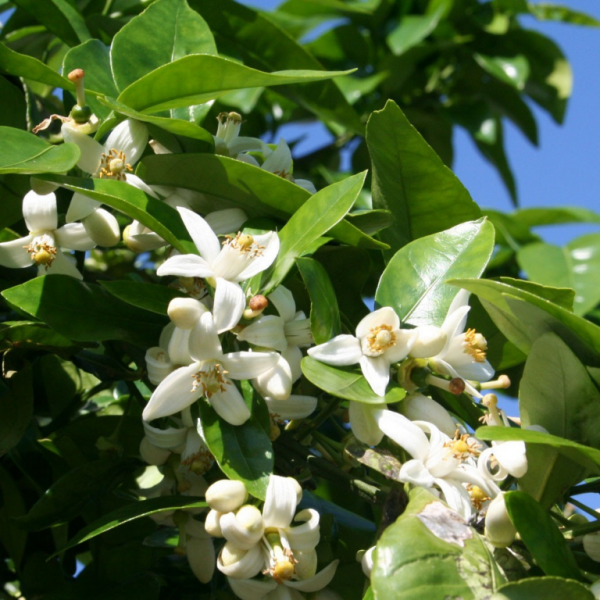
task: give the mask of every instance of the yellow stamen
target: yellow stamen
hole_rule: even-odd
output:
[[[467,490],[471,498],[471,501],[473,505],[477,510],[481,510],[484,503],[492,499],[482,490],[482,489],[474,485],[470,484],[467,486]]]
[[[250,254],[254,257],[261,256],[265,247],[258,244],[251,235],[239,233],[233,238],[230,236],[226,236],[226,240],[223,243],[223,245],[228,245],[242,253],[246,254]]]
[[[375,354],[381,354],[391,347],[393,347],[396,343],[396,338],[392,326],[384,324],[371,329],[369,333],[366,337],[366,343],[369,350]]]
[[[38,265],[44,265],[47,271],[52,264],[56,257],[57,252],[57,248],[45,242],[36,241],[24,247],[31,256],[31,260],[35,262]]]
[[[220,364],[216,364],[214,367],[204,371],[199,371],[192,375],[193,381],[191,392],[195,392],[199,386],[202,388],[203,396],[209,399],[217,392],[226,392],[226,385],[231,385],[231,382],[224,376],[228,373]]]
[[[477,457],[480,453],[479,449],[479,444],[473,443],[470,444],[468,441],[470,437],[469,434],[460,435],[458,429],[453,440],[448,441],[444,445],[444,447],[448,447],[452,456],[457,459],[464,460],[468,458],[472,455]]]
[[[487,344],[485,337],[481,334],[477,333],[475,329],[467,329],[464,335],[465,337],[465,341],[464,352],[470,355],[476,362],[481,363],[485,362],[486,358]]]
[[[113,178],[119,180],[125,180],[125,171],[133,171],[133,170],[130,164],[126,163],[126,156],[124,152],[113,148],[107,153],[103,153],[101,156],[101,162],[99,174],[99,178]]]
[[[265,537],[267,542],[270,547],[271,561],[271,566],[263,573],[272,577],[277,583],[282,584],[287,580],[291,580],[295,574],[295,565],[298,561],[294,557],[291,550],[283,548],[279,534],[276,529],[270,528],[265,531]]]

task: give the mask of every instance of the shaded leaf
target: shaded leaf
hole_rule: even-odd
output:
[[[34,404],[32,372],[30,367],[25,367],[11,377],[9,383],[10,387],[2,386],[0,390],[0,457],[20,442],[32,418]]]

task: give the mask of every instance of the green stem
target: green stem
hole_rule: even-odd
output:
[[[299,427],[296,433],[296,438],[299,442],[303,442],[306,438],[331,416],[339,407],[341,403],[341,399],[333,398],[311,422],[304,424],[304,426]]]
[[[594,517],[595,520],[597,520],[599,515],[599,513],[590,508],[578,501],[572,498],[569,498],[569,502],[581,510],[585,512]]]

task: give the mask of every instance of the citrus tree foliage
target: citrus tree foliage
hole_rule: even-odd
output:
[[[566,7],[505,0],[356,1],[288,0],[269,14],[230,0],[0,0],[7,19],[0,34],[0,261],[2,381],[0,389],[0,596],[43,599],[336,598],[592,599],[599,596],[600,528],[596,513],[577,498],[597,490],[600,471],[600,233],[587,234],[561,248],[544,242],[534,231],[540,226],[579,222],[600,224],[600,214],[577,208],[518,208],[516,186],[503,145],[503,122],[510,119],[534,145],[538,133],[530,100],[562,123],[572,87],[569,63],[553,40],[520,25],[522,15],[593,27],[597,21]],[[502,177],[516,207],[511,214],[481,209],[451,170],[453,127],[464,127]],[[282,124],[322,122],[332,143],[297,160],[278,131]],[[519,398],[520,418],[506,418],[493,391]]]

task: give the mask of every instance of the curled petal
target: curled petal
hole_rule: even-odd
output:
[[[269,410],[269,413],[277,417],[287,420],[307,418],[317,407],[317,397],[298,395],[290,395],[288,398],[282,401],[267,397],[265,397],[265,401]]]
[[[278,585],[274,580],[262,581],[251,579],[236,579],[228,577],[228,581],[235,595],[242,600],[263,600],[267,595],[278,587]]]
[[[291,321],[294,319],[296,311],[296,305],[291,291],[280,284],[274,291],[272,291],[268,297],[269,301],[273,303],[279,314],[285,322]]]
[[[351,401],[349,407],[349,417],[352,431],[358,440],[368,445],[373,446],[380,443],[384,435],[378,425],[376,418],[376,412],[386,408],[385,404],[371,406],[367,404],[355,401]]]
[[[356,331],[357,338],[361,339],[371,332],[371,330],[377,327],[384,325],[390,326],[394,330],[399,329],[400,325],[400,319],[394,310],[390,307],[383,307],[369,314],[362,319],[357,326]]]
[[[376,411],[374,415],[380,429],[395,442],[402,447],[414,458],[423,462],[426,460],[429,453],[429,442],[424,431],[401,414],[387,410],[382,411]]]
[[[243,555],[241,559],[235,563],[225,566],[220,555],[217,561],[217,566],[222,573],[229,577],[240,579],[247,579],[255,576],[261,571],[264,565],[264,560],[261,547],[260,545],[255,545]]]
[[[498,443],[493,446],[493,454],[500,465],[512,476],[518,478],[522,477],[526,474],[528,466],[525,443],[521,441],[506,441],[508,442]]]
[[[291,527],[286,530],[286,534],[291,548],[295,551],[297,550],[303,552],[312,550],[318,545],[320,538],[320,530],[319,525],[320,515],[315,509],[305,509],[296,515],[293,521],[305,521],[302,525]]]
[[[339,563],[339,560],[334,560],[326,567],[312,577],[302,581],[286,581],[285,585],[294,589],[309,593],[318,591],[324,588],[332,581]]]
[[[263,520],[266,528],[272,527],[279,528],[287,528],[291,523],[297,504],[297,495],[296,484],[292,479],[275,475],[271,475],[267,489],[265,502],[263,510]]]
[[[284,331],[284,321],[281,317],[273,315],[267,315],[262,317],[243,329],[238,335],[238,339],[242,341],[246,341],[257,346],[272,348],[281,352],[286,349],[288,344]]]
[[[100,208],[94,211],[87,217],[83,221],[83,225],[88,235],[94,243],[103,247],[111,247],[117,244],[120,240],[120,228],[115,216],[104,209]]]
[[[69,223],[55,231],[55,239],[58,246],[69,249],[81,251],[86,251],[93,248],[97,245],[88,234],[83,224],[79,223]]]
[[[264,527],[257,528],[253,531],[250,531],[241,525],[233,512],[229,512],[222,516],[219,523],[223,537],[229,542],[244,550],[248,550],[260,542],[264,531]]]
[[[79,221],[88,216],[96,210],[101,207],[101,203],[77,192],[73,194],[66,216],[66,222],[69,223]]]
[[[262,396],[271,398],[278,401],[284,401],[290,396],[292,387],[292,375],[290,367],[286,360],[280,356],[278,362],[274,367],[258,376],[255,380],[255,383]]]
[[[177,448],[186,442],[187,432],[187,428],[178,428],[170,427],[164,430],[151,426],[147,422],[143,422],[145,435],[149,442],[155,446],[160,448],[169,449]]]

